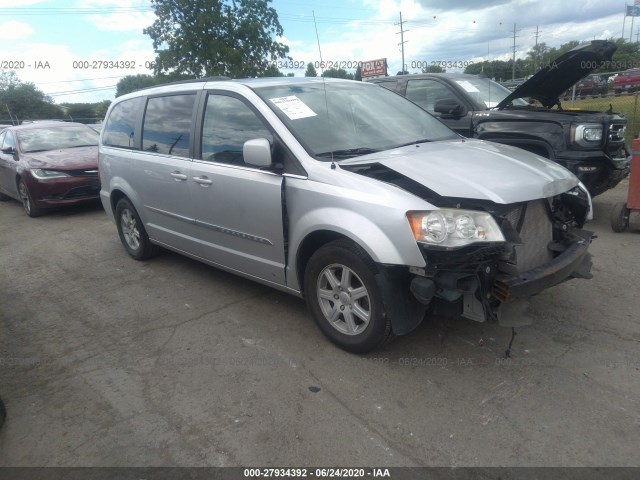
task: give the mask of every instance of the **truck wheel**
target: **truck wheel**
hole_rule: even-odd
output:
[[[629,210],[626,203],[619,203],[614,206],[611,217],[611,227],[614,232],[624,232],[628,228],[629,224]]]
[[[137,260],[144,260],[156,255],[159,253],[159,247],[151,243],[143,224],[139,216],[129,200],[123,197],[117,204],[116,209],[116,222],[120,238],[123,245],[130,256]]]
[[[374,276],[376,272],[375,264],[365,252],[351,241],[341,239],[329,243],[318,250],[312,255],[306,267],[304,278],[304,291],[307,304],[317,324],[324,334],[334,343],[345,350],[355,353],[366,353],[379,346],[391,337],[391,327],[385,312],[381,293]]]

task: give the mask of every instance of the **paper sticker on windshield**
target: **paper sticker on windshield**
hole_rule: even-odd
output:
[[[456,81],[464,90],[470,93],[476,93],[480,91],[472,84],[468,81],[464,80],[462,81]]]
[[[293,120],[315,116],[318,115],[296,96],[289,96],[285,97],[279,97],[270,99],[286,116]]]

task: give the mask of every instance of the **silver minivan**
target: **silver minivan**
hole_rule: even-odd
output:
[[[524,312],[529,297],[570,278],[590,278],[591,262],[588,250],[593,234],[582,227],[591,214],[591,198],[575,176],[558,164],[511,146],[463,138],[413,103],[381,87],[361,82],[316,78],[277,78],[240,80],[203,79],[149,88],[117,98],[109,109],[101,136],[99,166],[103,207],[115,221],[124,248],[136,260],[148,259],[163,247],[304,298],[321,331],[337,345],[351,352],[368,352],[392,336],[411,333],[429,313],[518,326],[529,322]]]

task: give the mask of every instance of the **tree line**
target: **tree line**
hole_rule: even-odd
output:
[[[24,120],[57,119],[79,121],[83,123],[94,123],[104,118],[111,101],[107,100],[93,103],[66,103],[56,104],[51,97],[47,96],[32,83],[21,81],[14,71],[0,71],[0,124],[18,124]]]
[[[121,78],[116,87],[116,97],[143,88],[178,80],[217,76],[236,78],[286,76],[275,65],[291,60],[288,46],[280,41],[284,32],[270,0],[150,0],[156,17],[154,23],[142,31],[152,39],[155,56],[152,74],[129,75]],[[103,117],[110,102],[56,104],[33,84],[21,82],[13,72],[2,72],[0,80],[0,107],[4,112],[0,117],[14,120],[52,118],[78,119]],[[515,77],[521,78],[532,74],[578,44],[575,40],[553,48],[542,42],[529,51],[526,58],[515,60]],[[464,73],[485,75],[498,80],[510,79],[514,69],[514,61],[489,60],[469,65]],[[611,64],[638,64],[640,60],[640,44],[613,38],[618,47]],[[360,67],[353,74],[344,69],[331,68],[320,72],[320,76],[361,80]],[[314,64],[309,63],[304,74],[309,77],[319,76]],[[422,72],[446,71],[439,66],[432,66]]]

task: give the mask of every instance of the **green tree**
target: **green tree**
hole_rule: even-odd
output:
[[[360,62],[357,67],[354,75],[354,79],[357,81],[362,81],[362,70]]]
[[[322,75],[322,77],[329,78],[337,78],[354,80],[354,75],[350,73],[349,74],[346,70],[342,69],[331,68],[331,69],[326,70]]]
[[[116,92],[115,96],[118,97],[137,90],[155,85],[159,83],[157,77],[145,74],[140,74],[136,75],[129,75],[120,79],[116,85]]]
[[[545,58],[548,62],[548,58],[550,49],[545,42],[541,42],[536,45],[528,52],[527,57],[527,61],[529,62],[528,69],[528,74],[532,74],[538,71],[545,63]]]
[[[52,99],[36,88],[34,84],[30,83],[24,83],[10,84],[8,87],[0,89],[0,104],[6,112],[7,108],[13,117],[19,121],[27,119],[54,119],[62,117],[62,109],[53,103]]]
[[[10,86],[15,86],[21,83],[15,71],[11,70],[0,70],[0,90],[4,90]]]
[[[317,72],[312,62],[310,62],[307,64],[307,68],[305,72],[305,77],[317,77]]]
[[[221,75],[237,78],[262,76],[268,68],[270,61],[287,58],[289,47],[273,39],[284,34],[276,10],[269,6],[270,0],[150,0],[157,18],[150,27],[142,31],[151,37],[156,55],[155,74],[177,71],[198,77]]]
[[[111,103],[111,100],[103,100],[103,101],[96,104],[95,107],[94,112],[95,116],[103,120]]]
[[[422,73],[444,73],[447,71],[439,65],[433,64],[422,69]]]
[[[256,76],[260,77],[283,77],[285,76],[275,65],[271,64],[265,70]]]

